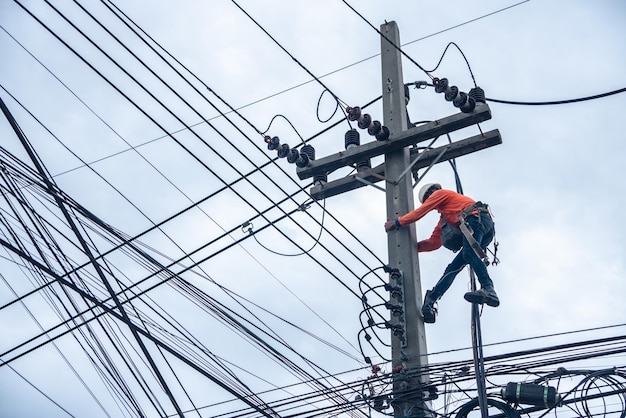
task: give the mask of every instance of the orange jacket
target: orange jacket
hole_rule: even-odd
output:
[[[401,225],[406,225],[418,221],[435,208],[449,224],[456,225],[460,224],[459,220],[462,210],[477,202],[466,196],[450,190],[441,189],[432,193],[421,206],[410,212],[397,218]],[[418,252],[432,251],[441,247],[441,232],[442,222],[441,218],[429,238],[418,242]]]

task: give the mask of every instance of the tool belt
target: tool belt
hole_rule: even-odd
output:
[[[461,215],[461,220],[463,220],[467,217],[475,214],[478,215],[482,212],[489,214],[489,208],[488,204],[479,201],[462,210]]]

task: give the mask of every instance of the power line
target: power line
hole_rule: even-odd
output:
[[[498,99],[486,98],[487,101],[498,103],[514,105],[540,106],[547,105],[557,105],[568,104],[587,101],[602,98],[621,93],[626,92],[626,87],[608,92],[585,97],[573,99],[560,100],[556,101],[532,102],[513,101],[507,100]]]

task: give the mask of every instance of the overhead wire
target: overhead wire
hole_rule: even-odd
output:
[[[315,241],[316,243],[319,242],[319,239]],[[325,212],[324,211],[324,213],[325,213]],[[322,226],[323,228],[323,225]]]
[[[144,31],[133,21],[116,7],[116,8],[120,13],[122,15],[130,22],[134,25],[133,26],[137,27],[140,32],[144,34],[154,43],[159,46],[159,48],[165,52],[165,54],[173,58],[177,64],[181,65],[188,72],[197,80],[201,82],[203,86],[204,86],[221,101],[225,104],[235,113],[241,118],[250,126],[255,129],[255,130],[261,134],[265,133],[263,132],[262,132],[251,123],[245,118],[235,109],[231,106],[224,100],[212,89],[203,82],[192,72],[178,60],[171,54],[166,50],[157,42],[152,38],[147,35],[145,31]],[[325,91],[329,91],[333,96],[333,97],[337,98],[337,96],[332,93],[324,84],[320,82],[325,89]],[[323,230],[324,228],[323,223],[316,221],[320,226]],[[213,106],[213,108],[217,110],[225,117],[225,116],[217,107]],[[313,241],[315,242],[314,247],[319,241],[319,237]],[[322,209],[326,214],[325,205],[324,207],[323,205]],[[297,135],[301,137],[300,138],[304,144],[305,142],[299,134]],[[282,49],[289,54],[289,52],[281,46]],[[347,231],[355,238],[351,231]],[[278,42],[276,40],[272,38],[274,42]],[[294,128],[292,124],[291,126],[295,131],[295,126]],[[258,26],[258,22],[255,21],[255,22]],[[113,3],[109,1],[108,1],[108,3]],[[241,10],[245,13],[245,10]],[[250,139],[246,137],[250,142]],[[314,138],[310,138],[309,140],[313,139]],[[251,18],[247,13],[246,14],[247,15]],[[301,65],[302,66],[303,65],[299,63],[299,65]],[[271,123],[270,121],[270,125],[271,127]],[[306,230],[304,231],[308,233]],[[313,238],[310,234],[309,235]],[[363,247],[367,248],[366,246]],[[288,122],[291,124],[289,121]],[[268,129],[269,131],[269,126]]]
[[[316,76],[279,42],[255,19],[243,8],[234,0],[230,1],[243,13],[260,29],[282,50],[299,66],[308,74],[319,84],[324,88],[324,90],[329,92],[337,102],[347,107],[348,105],[340,99],[338,95],[337,95]]]
[[[626,87],[621,88],[607,92],[584,97],[572,99],[550,101],[534,102],[518,101],[506,100],[490,98],[486,98],[487,101],[497,103],[515,105],[536,106],[555,105],[559,105],[575,103],[598,99],[626,92]]]
[[[265,195],[256,185],[251,183],[253,186],[254,187],[260,192]],[[265,175],[270,181],[274,181],[262,171],[260,172]],[[305,228],[304,231],[306,233],[313,238],[313,237]],[[236,168],[231,166],[232,168],[240,174],[241,174]],[[219,153],[215,153],[221,158],[223,158]],[[242,153],[243,156],[247,158],[249,158],[244,154]],[[211,148],[210,145],[209,145],[205,143],[205,145],[209,146],[209,148]],[[232,147],[234,148],[240,152],[237,148],[238,147]],[[229,162],[225,160],[225,162],[227,162],[230,166],[230,163]],[[227,140],[228,139],[222,136],[223,138]],[[239,130],[242,134],[244,133]],[[214,108],[217,110],[217,107]],[[280,230],[278,231],[282,233]],[[214,130],[216,129],[214,128],[213,128]],[[247,178],[246,180],[248,181]],[[286,235],[285,237],[287,238]],[[145,67],[145,64],[144,65]],[[194,110],[195,112],[195,109]],[[258,132],[258,129],[257,130]],[[219,134],[219,131],[218,132]],[[249,138],[248,139],[249,141]]]
[[[80,247],[89,260],[94,269],[113,299],[123,322],[128,324],[137,344],[139,345],[144,355],[156,377],[167,396],[170,400],[173,407],[182,415],[180,408],[170,389],[135,327],[131,326],[130,319],[127,312],[121,305],[119,300],[115,294],[110,282],[107,278],[105,269],[94,260],[93,252],[89,247],[88,239],[80,232],[80,222],[76,222],[72,215],[72,209],[67,207],[57,192],[58,189],[54,183],[38,155],[7,108],[3,101],[0,102],[3,112],[15,132],[33,164],[43,181],[46,192],[50,194],[58,208],[62,213],[67,226],[73,231],[75,238],[80,242]],[[66,294],[69,300],[76,310],[73,300]],[[68,314],[69,312],[68,308],[61,304]],[[81,295],[84,299],[88,292]],[[80,275],[75,277],[80,280]],[[67,289],[63,287],[65,293]],[[146,390],[145,386],[140,386]]]

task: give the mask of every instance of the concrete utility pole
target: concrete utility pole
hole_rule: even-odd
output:
[[[417,154],[410,150],[408,146],[490,119],[491,115],[488,105],[482,104],[469,113],[459,113],[416,127],[407,128],[407,118],[404,83],[402,72],[399,32],[395,21],[381,25],[383,124],[391,132],[388,140],[372,141],[320,159],[310,161],[306,167],[297,167],[297,173],[300,179],[325,175],[341,167],[352,165],[376,156],[385,155],[385,164],[336,180],[315,185],[309,194],[316,199],[325,198],[385,179],[386,186],[387,219],[393,219],[414,209],[412,181],[412,170],[447,160],[501,143],[500,133],[496,130]],[[433,394],[429,384],[427,350],[424,324],[420,311],[422,297],[416,241],[415,225],[388,232],[388,253],[390,272],[390,305],[402,307],[392,312],[389,324],[391,331],[393,382],[392,403],[395,417],[433,417],[429,400]],[[382,234],[382,218],[379,227]]]
[[[402,271],[402,281],[390,284],[403,286],[402,298],[404,302],[404,340],[392,337],[392,365],[394,372],[394,394],[402,394],[394,400],[394,416],[432,416],[423,412],[430,409],[424,402],[424,388],[428,385],[429,376],[424,370],[428,364],[425,328],[419,309],[422,299],[415,224],[388,233],[388,243],[389,265]],[[404,85],[401,62],[401,54],[396,46],[400,46],[399,31],[395,21],[381,25],[381,33],[386,36],[381,37],[383,124],[389,128],[391,132],[398,133],[407,129],[407,118]],[[407,169],[410,162],[409,149],[405,148],[385,154],[385,178],[394,179],[395,183],[387,183],[386,191],[387,219],[393,219],[414,209],[414,202],[411,171]],[[402,322],[398,317],[395,322]]]

